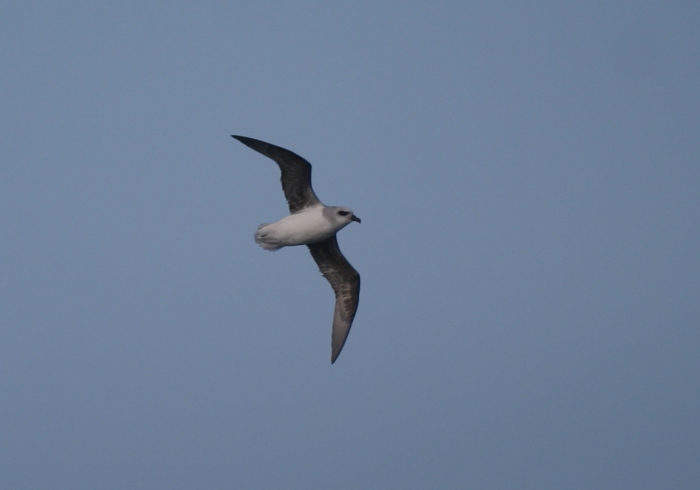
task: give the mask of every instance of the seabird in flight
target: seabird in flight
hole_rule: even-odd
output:
[[[332,348],[331,363],[335,362],[345,343],[358,307],[360,284],[360,276],[342,254],[338,246],[336,233],[353,221],[362,222],[350,208],[323,205],[312,189],[311,180],[311,164],[300,156],[288,150],[256,139],[233,135],[232,137],[254,150],[275,161],[281,169],[281,183],[290,211],[289,215],[274,223],[263,223],[257,229],[254,235],[255,240],[264,250],[275,251],[286,246],[307,245],[322,274],[330,283],[336,298],[332,329]]]

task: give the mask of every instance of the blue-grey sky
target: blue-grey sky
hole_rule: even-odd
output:
[[[649,1],[585,2],[373,2],[3,2],[0,13],[0,487],[11,489],[520,489],[700,489],[700,3]],[[276,165],[230,138],[230,133],[254,137],[291,149],[314,164],[314,188],[324,203],[349,206],[364,220],[340,232],[341,249],[363,277],[360,307],[349,339],[336,365],[329,364],[333,294],[304,246],[266,253],[251,238],[257,224],[276,220],[287,213]]]

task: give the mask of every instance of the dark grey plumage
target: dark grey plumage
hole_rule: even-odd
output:
[[[336,361],[346,341],[359,304],[360,275],[341,253],[335,234],[325,240],[307,245],[322,274],[329,282],[335,294],[335,305],[332,329],[332,364]],[[311,164],[300,156],[286,149],[252,138],[231,135],[236,139],[249,147],[275,161],[281,169],[281,184],[292,215],[310,206],[322,205],[312,189],[311,180]],[[360,222],[354,213],[350,219]],[[335,209],[324,206],[324,211]]]
[[[334,363],[341,351],[346,341],[359,304],[360,280],[359,274],[345,258],[340,251],[335,235],[319,243],[307,245],[322,274],[330,283],[334,291],[336,299],[332,329],[332,363]]]
[[[281,169],[281,181],[283,190],[289,206],[290,212],[294,213],[304,208],[320,202],[312,189],[311,180],[311,164],[300,156],[284,148],[255,139],[241,136],[232,135],[232,137],[249,147],[275,161]]]

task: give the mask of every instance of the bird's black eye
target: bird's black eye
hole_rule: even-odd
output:
[[[342,211],[338,211],[338,214],[342,216],[346,216],[350,213],[348,211],[344,211],[340,210]]]

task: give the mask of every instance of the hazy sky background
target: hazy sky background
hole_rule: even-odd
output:
[[[151,489],[700,489],[700,5],[697,1],[533,2],[372,2],[2,2],[0,17],[0,487],[10,489],[88,490]],[[251,238],[259,223],[277,220],[287,213],[276,165],[230,138],[230,133],[254,137],[291,149],[314,164],[314,188],[323,202],[351,207],[364,221],[340,232],[340,247],[362,276],[362,294],[356,322],[338,362],[329,364],[333,294],[304,246],[266,253]]]

